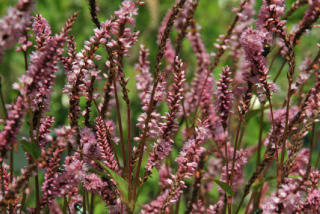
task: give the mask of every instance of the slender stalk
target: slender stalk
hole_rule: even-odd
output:
[[[260,124],[259,137],[258,148],[257,160],[256,164],[258,168],[259,164],[260,166],[261,154],[262,141],[263,125],[264,111],[265,103],[261,103],[261,107]],[[253,192],[252,195],[256,196],[253,199],[253,208],[254,210],[259,208],[260,199],[261,197],[261,192],[262,188],[261,186],[258,190]],[[247,207],[247,209],[248,209],[251,202],[252,198],[251,198]],[[259,176],[259,181],[261,178],[261,176]]]
[[[125,172],[126,170],[127,165],[126,163],[126,159],[125,150],[123,134],[122,123],[120,109],[120,107],[117,92],[117,87],[116,80],[117,78],[115,77],[113,82],[114,86],[115,97],[117,110],[117,116],[119,125],[120,139],[122,152],[123,160],[123,165]]]
[[[39,214],[40,212],[40,194],[39,185],[38,170],[36,170],[36,174],[37,174],[35,177],[35,183],[36,199],[36,214]]]
[[[260,164],[261,156],[262,139],[263,127],[264,110],[264,103],[261,103],[261,108],[260,123],[259,138],[258,146],[257,161],[256,165],[258,166]]]
[[[179,197],[178,202],[177,201],[175,209],[174,214],[178,214],[179,213],[179,209],[180,205],[181,197]]]
[[[243,124],[241,128],[240,137],[239,137],[237,150],[240,150],[238,149],[242,148],[243,137],[245,132],[245,130],[247,126],[247,125],[246,121],[243,121]]]
[[[94,200],[95,194],[93,193],[91,193],[91,198],[90,209],[90,213],[93,214],[94,212]]]
[[[283,16],[283,20],[287,20],[300,6],[304,6],[303,5],[308,3],[308,1],[306,0],[297,0],[297,1],[293,3],[289,11],[286,12]]]
[[[288,48],[288,54],[287,58],[289,63],[289,70],[287,74],[288,82],[288,87],[287,98],[286,103],[287,101],[286,114],[285,125],[284,132],[282,138],[283,143],[282,144],[282,153],[280,165],[280,173],[281,173],[283,169],[283,165],[285,153],[286,141],[289,123],[289,116],[290,104],[291,92],[291,88],[293,80],[293,77],[295,69],[295,63],[293,46],[288,40],[287,35],[284,39],[285,43]],[[271,104],[270,102],[270,106],[271,108]],[[278,186],[280,185],[278,182]],[[283,182],[282,179],[281,182]]]
[[[312,156],[314,148],[315,132],[315,123],[313,123],[312,126],[311,140],[310,145],[309,161],[308,163],[306,172],[299,184],[298,188],[296,188],[295,192],[298,191],[305,182],[306,181],[307,181],[310,174],[311,169],[312,165]]]
[[[30,137],[30,141],[32,142],[34,141],[33,130],[33,121],[32,112],[30,99],[28,97],[28,106],[29,120],[29,124],[30,128],[29,131]]]
[[[275,149],[277,164],[276,163],[277,169],[277,185],[279,189],[280,185],[279,187],[281,181],[279,180],[280,178],[280,174],[279,170],[281,166],[279,166],[278,153],[278,143],[276,139],[275,130],[275,124],[274,120],[273,107],[271,101],[270,95],[269,92],[267,96],[269,100],[271,114],[273,129],[273,135],[274,139]]]
[[[37,169],[35,170],[37,175],[35,177],[35,182],[36,200],[36,211],[35,209],[36,214],[40,213],[40,201],[39,184],[38,175],[38,171]],[[29,120],[30,132],[29,130],[30,136],[30,140],[32,144],[34,142],[34,138],[33,131],[34,130],[33,123],[33,119],[30,99],[28,97],[28,104]]]
[[[62,212],[65,214],[67,213],[67,200],[65,196],[64,198],[63,207],[62,208]]]
[[[249,201],[245,211],[245,214],[248,214],[250,206],[251,203],[254,197],[256,192],[254,190],[252,193]]]
[[[121,206],[121,213],[119,214],[123,214],[123,212],[124,208],[123,210],[124,207],[122,202],[120,206]]]
[[[69,203],[66,197],[64,197],[64,205],[66,206],[69,213],[70,214],[71,214],[71,209],[70,211]]]
[[[128,131],[128,163],[128,192],[129,202],[133,194],[129,194],[132,192],[132,169],[131,160],[132,156],[131,151],[131,117],[130,108],[127,108]]]
[[[98,18],[97,11],[96,1],[94,0],[89,0],[89,6],[91,18],[92,22],[96,25],[97,28],[100,28],[100,23]]]
[[[89,193],[90,192],[86,191],[86,200],[88,212],[90,213],[90,208],[89,197]]]
[[[5,107],[4,96],[3,97],[2,86],[2,78],[0,75],[0,99],[2,108],[4,115],[4,119],[6,120],[8,119],[8,115],[7,110]]]
[[[227,142],[225,142],[225,155],[226,171],[227,172],[226,175],[227,182],[229,185],[229,160],[228,155]],[[231,203],[228,202],[230,201],[228,196],[226,196],[228,207],[225,208],[227,209],[230,214],[231,211]]]
[[[237,129],[235,142],[234,149],[233,157],[232,161],[231,176],[229,184],[232,188],[233,176],[234,178],[234,171],[236,156],[237,146],[239,137],[240,129],[243,119],[244,115],[242,113],[240,116],[238,125]],[[231,205],[232,201],[230,196],[227,196],[228,209],[228,213],[231,214],[232,212],[231,208],[233,207]],[[227,178],[228,176],[228,170],[227,172]]]
[[[143,151],[140,151],[138,165],[134,182],[133,193],[135,199],[136,196],[136,190],[139,178],[139,174],[141,166],[143,153],[146,140],[147,133],[148,129],[148,123],[150,119],[152,110],[153,110],[153,100],[157,84],[159,80],[157,79],[156,78],[151,94],[150,102],[147,114],[146,123],[143,133],[142,139],[141,142],[141,150]]]
[[[277,51],[276,55],[275,53],[271,60],[269,65],[269,69],[268,70],[270,71],[278,54],[280,53],[280,49],[279,51]]]
[[[282,64],[275,77],[273,80],[274,84],[276,82],[284,67],[286,63],[286,60],[284,60]]]
[[[181,121],[185,120],[186,126],[186,130],[189,130],[188,117],[187,116],[185,107],[184,102],[184,97],[182,100],[183,115],[183,117]],[[179,128],[180,129],[182,127],[180,123]]]
[[[82,196],[83,200],[82,203],[83,213],[86,213],[86,193],[83,183],[82,185],[82,191],[83,189]]]
[[[205,152],[201,154],[200,158],[196,171],[195,175],[195,180],[193,186],[193,190],[191,198],[188,202],[187,205],[186,209],[185,214],[188,214],[192,212],[193,210],[193,204],[195,204],[197,203],[198,193],[200,192],[201,182],[203,177],[203,173],[202,173],[204,166],[205,162],[206,152]]]

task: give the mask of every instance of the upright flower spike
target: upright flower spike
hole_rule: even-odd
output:
[[[294,33],[292,40],[293,40],[293,44],[295,45],[300,42],[299,41],[300,37],[308,30],[312,29],[312,25],[319,19],[320,9],[320,1],[318,0],[310,0],[312,1],[308,1],[309,5],[309,7],[304,16],[300,22],[298,27]]]
[[[188,33],[187,36],[190,42],[193,52],[196,54],[197,64],[196,74],[192,81],[191,86],[191,90],[186,94],[185,103],[186,113],[188,116],[196,109],[198,102],[202,108],[207,101],[211,100],[213,85],[214,82],[213,77],[210,73],[208,77],[210,61],[209,55],[206,50],[205,46],[202,41],[200,33],[197,30],[195,25],[194,25],[191,32]],[[200,102],[198,94],[202,92],[204,89]]]
[[[207,138],[209,133],[208,132],[206,122],[203,123],[199,120],[199,124],[196,130],[196,139],[189,139],[184,145],[176,161],[178,164],[178,170],[176,175],[171,175],[171,179],[168,179],[168,183],[171,185],[169,193],[163,203],[159,213],[164,213],[167,207],[172,206],[179,198],[182,193],[182,189],[186,188],[185,182],[182,180],[186,179],[191,178],[195,172],[197,166],[199,162],[201,154],[207,150],[201,145]]]
[[[46,172],[44,176],[44,181],[42,185],[41,189],[43,193],[40,200],[40,205],[43,209],[47,203],[48,203],[51,208],[53,202],[55,198],[56,193],[58,190],[54,188],[54,180],[57,179],[58,173],[59,162],[61,158],[61,155],[64,150],[64,148],[59,146],[53,154],[53,156],[50,160],[46,169]]]
[[[118,172],[118,166],[116,160],[115,160],[111,145],[114,142],[110,142],[110,137],[112,136],[107,136],[110,131],[109,129],[107,132],[106,128],[108,128],[104,121],[101,117],[98,117],[96,123],[98,146],[99,144],[101,154],[101,158],[105,161],[102,162],[105,164],[111,169],[116,172]]]
[[[161,75],[161,76],[158,83],[152,100],[151,100],[151,96],[153,87],[153,83],[149,84],[147,87],[148,90],[143,100],[141,100],[144,104],[144,106],[142,106],[142,110],[146,112],[144,112],[137,118],[138,122],[136,126],[141,128],[141,131],[145,129],[146,120],[148,116],[147,117],[147,111],[148,111],[150,103],[152,101],[152,111],[150,115],[148,125],[148,129],[146,137],[153,139],[157,139],[157,138],[161,133],[160,118],[160,114],[157,112],[156,107],[164,98],[166,93],[165,84],[164,80],[163,79],[163,75]],[[140,141],[143,135],[142,131],[139,136],[134,138],[135,141]]]
[[[34,33],[36,39],[37,45],[37,50],[41,50],[44,45],[48,44],[48,43],[51,38],[52,30],[51,32],[51,27],[46,19],[40,15],[36,15],[36,16],[32,25],[32,29]]]
[[[238,9],[235,9],[232,11],[237,12],[237,16],[239,17],[239,20],[233,31],[233,33],[230,38],[230,50],[231,50],[230,54],[233,58],[231,67],[230,71],[232,72],[236,72],[233,85],[237,85],[240,83],[241,85],[242,78],[238,78],[236,77],[240,77],[239,72],[242,68],[238,68],[238,63],[243,57],[243,53],[241,48],[240,39],[241,35],[247,27],[251,26],[254,21],[254,17],[255,13],[254,7],[256,3],[257,2],[253,0],[249,0],[243,7],[243,11],[238,11]],[[235,96],[238,97],[241,93],[241,92],[238,87],[234,87]],[[220,40],[225,38],[225,36],[219,36],[222,38],[219,38],[218,42],[222,42]]]
[[[173,64],[175,53],[174,49],[173,48],[172,43],[170,38],[167,38],[167,40],[165,44],[165,48],[163,57],[168,61],[170,65]],[[172,12],[172,10],[170,9],[162,20],[161,25],[160,25],[157,37],[157,44],[159,45],[162,38],[165,32],[167,25],[168,22],[171,16]]]
[[[39,148],[43,150],[44,151],[49,141],[52,141],[52,136],[50,134],[52,125],[54,122],[54,118],[49,116],[50,117],[43,118],[41,124],[39,128],[39,138],[38,142]]]
[[[9,167],[7,164],[3,163],[2,164],[2,165],[0,169],[0,172],[2,176],[3,182],[3,183],[1,181],[0,186],[0,194],[1,196],[5,195],[8,191],[9,189],[10,179],[9,175],[7,171],[8,171]],[[4,190],[5,192],[3,193],[2,191]],[[3,186],[1,185],[3,184]]]
[[[277,27],[279,27],[277,25],[283,26],[286,22],[287,21],[280,21],[280,19],[284,12],[285,8],[285,4],[283,0],[263,0],[263,3],[260,9],[256,23],[256,28],[266,34],[265,38],[266,42],[271,43],[273,39],[273,37],[272,32],[276,32],[278,31]]]
[[[177,121],[175,121],[181,111],[182,113],[182,107],[180,103],[182,99],[183,87],[182,87],[185,80],[185,74],[182,68],[182,61],[177,57],[175,61],[176,63],[175,67],[174,76],[173,91],[170,91],[167,98],[167,101],[169,109],[169,113],[166,113],[165,120],[166,118],[166,123],[161,124],[161,137],[157,139],[157,143],[154,144],[153,149],[149,156],[146,168],[147,171],[151,172],[152,168],[155,167],[159,170],[160,167],[164,158],[168,157],[172,149],[172,144],[174,143],[172,139],[172,135],[176,132],[177,128]]]
[[[306,182],[306,186],[302,189],[306,188],[308,194],[307,195],[305,199],[300,201],[295,205],[295,209],[296,213],[317,213],[319,212],[320,200],[320,194],[319,187],[318,189],[320,175],[318,170],[313,170],[310,174],[310,179]]]
[[[20,130],[22,124],[23,118],[25,114],[24,110],[26,106],[24,99],[20,96],[18,96],[14,103],[9,109],[8,114],[8,118],[6,121],[6,123],[2,132],[0,132],[0,159],[4,158],[8,150],[13,149],[13,146],[17,144],[17,136]]]
[[[56,73],[58,69],[57,63],[61,58],[64,44],[67,39],[67,35],[71,28],[77,16],[76,12],[66,23],[65,27],[62,29],[60,34],[54,36],[50,39],[45,47],[38,50],[32,53],[31,57],[31,62],[29,63],[28,70],[22,77],[19,82],[23,84],[20,88],[20,94],[25,97],[26,101],[30,100],[33,111],[39,110],[41,106],[43,107],[42,112],[46,112],[49,111],[50,103],[50,96],[53,90],[53,86]],[[50,33],[50,31],[44,33],[47,37],[46,33]],[[39,34],[39,33],[36,29],[36,33]]]
[[[150,94],[149,96],[150,87],[153,81],[153,78],[150,72],[150,62],[148,61],[149,51],[147,48],[146,50],[144,45],[141,45],[141,48],[139,54],[139,63],[135,67],[136,70],[140,72],[141,73],[135,76],[137,80],[136,87],[139,92],[138,95],[141,101],[141,106],[142,104],[143,108],[149,104],[150,100]]]
[[[251,72],[244,72],[245,79],[255,86],[258,89],[257,92],[259,95],[259,99],[261,102],[265,99],[266,95],[269,99],[271,95],[271,92],[277,92],[277,86],[272,82],[267,82],[267,78],[269,78],[268,73],[268,69],[266,66],[266,58],[262,54],[264,50],[263,45],[266,38],[264,33],[260,31],[251,29],[253,28],[249,28],[242,34],[240,42],[245,52],[245,56],[246,64],[247,68],[251,68]]]
[[[224,127],[225,131],[228,125],[228,121],[229,115],[233,113],[232,109],[233,101],[233,94],[232,90],[228,90],[232,81],[229,77],[231,74],[231,72],[229,72],[229,67],[227,66],[224,68],[222,68],[222,74],[220,74],[221,79],[220,80],[217,84],[217,91],[215,92],[216,100],[216,104],[215,102],[216,110],[220,113],[219,117],[220,116],[222,123],[223,129]]]

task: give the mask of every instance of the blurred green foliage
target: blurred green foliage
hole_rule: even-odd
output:
[[[134,47],[131,52],[131,57],[125,60],[125,71],[127,76],[131,78],[128,85],[130,92],[132,114],[131,127],[134,128],[132,136],[136,136],[139,130],[135,128],[136,119],[141,112],[140,102],[136,94],[135,83],[134,76],[138,73],[134,69],[134,63],[138,63],[139,44],[144,44],[150,51],[151,68],[152,68],[157,50],[156,40],[159,26],[162,18],[171,6],[174,0],[146,0],[147,4],[140,7],[136,25],[136,30],[140,31],[140,40]],[[83,42],[93,35],[93,30],[95,27],[91,20],[88,7],[88,2],[85,0],[38,0],[34,9],[35,14],[40,14],[48,20],[54,33],[58,33],[63,26],[66,20],[76,11],[80,12],[77,20],[72,29],[72,33],[75,37],[78,51],[83,48]],[[200,31],[203,41],[209,53],[217,50],[212,45],[220,34],[225,34],[227,30],[227,26],[232,22],[234,15],[231,8],[238,7],[240,1],[234,0],[200,0],[195,16],[198,24],[202,27]],[[8,50],[3,58],[3,62],[0,66],[0,74],[3,80],[2,85],[6,103],[11,103],[16,96],[18,92],[11,89],[12,84],[17,81],[18,77],[25,72],[24,67],[24,62],[22,53],[17,53],[13,50]],[[62,90],[66,80],[61,64],[60,69],[57,75],[56,82],[52,96],[51,110],[50,115],[55,116],[55,126],[59,126],[67,123],[68,105],[68,97],[62,94]],[[318,49],[315,43],[319,42],[319,29],[314,29],[301,39],[301,44],[295,48],[296,54],[296,64],[299,65],[304,58],[310,54],[314,55]],[[158,174],[155,169],[154,174],[143,187],[141,194],[137,203],[138,207],[156,197],[158,193]],[[97,0],[97,3],[100,10],[98,14],[100,21],[104,21],[108,18],[113,15],[113,11],[118,10],[121,0],[111,0],[107,1]],[[247,134],[244,134],[244,146],[256,144],[259,132],[259,116],[255,116],[247,124]],[[185,64],[188,64],[187,77],[192,76],[195,68],[195,57],[187,40],[183,44],[182,58]],[[283,71],[278,82],[280,89],[280,94],[275,95],[273,99],[275,106],[282,103],[285,98],[287,86],[286,73]],[[306,6],[304,6],[291,16],[287,23],[289,29],[299,22],[304,13]],[[8,0],[0,0],[0,16],[6,15],[6,8],[13,5],[16,1]],[[16,170],[19,171],[25,164],[24,155],[20,148],[18,156],[16,154]],[[221,66],[228,64],[231,60],[227,52],[215,72],[214,76],[218,78]],[[278,56],[270,73],[274,77],[283,60]],[[172,157],[176,157],[182,144],[182,136],[177,136],[177,142]],[[255,165],[255,161],[250,161],[246,168],[245,173],[246,177],[250,176]],[[104,64],[106,57],[106,53],[102,48],[97,52],[104,57],[99,66],[103,71],[105,69]],[[209,195],[215,200],[218,196],[216,184]],[[103,213],[104,208],[103,204],[97,202],[96,209],[96,213]],[[28,136],[28,127],[25,123],[20,136]],[[270,127],[270,123],[264,122],[264,137]],[[102,91],[103,81],[96,86]],[[30,197],[29,203],[34,205],[34,198]],[[128,122],[126,117],[122,117],[124,125]],[[184,211],[184,206],[180,205],[180,213]],[[286,5],[290,5],[294,0],[288,0]],[[256,6],[256,12],[261,4],[261,0]],[[113,111],[110,118],[114,119],[115,111]],[[163,105],[162,114],[167,110]],[[127,135],[126,126],[123,133]],[[126,115],[124,107],[122,115]],[[273,56],[275,51],[269,55]],[[174,158],[171,162],[175,164]],[[175,40],[174,35],[171,40]],[[125,105],[122,101],[121,106]],[[286,71],[287,67],[283,70]]]

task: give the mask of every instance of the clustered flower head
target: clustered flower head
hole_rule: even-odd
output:
[[[248,28],[242,35],[240,39],[241,44],[244,50],[245,54],[246,65],[247,69],[251,69],[251,72],[247,71],[243,74],[246,81],[251,81],[249,82],[257,87],[257,91],[259,95],[259,99],[262,103],[266,96],[270,96],[271,92],[278,92],[278,88],[276,84],[272,82],[268,82],[267,80],[270,76],[268,74],[269,70],[266,66],[267,60],[265,56],[263,56],[265,40],[266,39],[265,35],[262,31],[256,30],[251,29],[253,28]]]
[[[267,1],[269,0],[264,0],[259,12],[256,24],[257,29],[261,31],[265,34],[267,42],[270,43],[273,39],[272,32],[274,32],[278,31],[277,26],[278,25],[282,26],[286,23],[285,19],[280,21],[281,17],[284,13],[285,9],[285,2],[282,0],[275,0]]]

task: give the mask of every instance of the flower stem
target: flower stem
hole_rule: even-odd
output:
[[[126,163],[126,159],[125,150],[123,134],[122,123],[120,109],[120,107],[117,92],[116,75],[114,78],[113,85],[114,83],[115,100],[116,100],[117,114],[119,126],[120,137],[122,153],[123,159],[123,163],[124,171],[126,171],[127,164]]]
[[[36,214],[39,214],[40,212],[40,200],[39,185],[38,170],[36,170],[37,175],[35,177],[35,187],[36,191],[35,189],[36,193]]]

